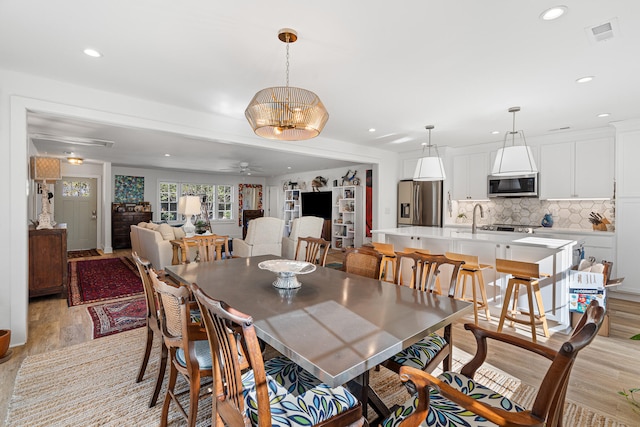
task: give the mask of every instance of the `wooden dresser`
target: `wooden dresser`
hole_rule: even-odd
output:
[[[150,222],[152,219],[152,212],[122,212],[112,211],[112,245],[113,249],[122,249],[131,247],[130,234],[130,225],[136,225],[141,222]]]
[[[29,229],[29,297],[61,293],[65,298],[67,295],[67,233],[66,224],[58,224],[55,228],[37,230],[31,225]]]

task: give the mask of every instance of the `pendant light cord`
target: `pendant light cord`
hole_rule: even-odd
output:
[[[290,39],[290,35],[286,33],[286,86],[288,89],[289,85],[289,51]]]

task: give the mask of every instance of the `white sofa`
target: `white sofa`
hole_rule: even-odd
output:
[[[247,233],[245,239],[233,238],[233,255],[237,257],[247,257],[270,254],[280,256],[282,251],[282,238],[284,230],[284,220],[273,217],[263,217],[252,219],[248,224]]]
[[[155,270],[164,270],[164,268],[172,263],[173,251],[170,241],[184,237],[184,233],[181,227],[173,227],[168,224],[141,223],[137,225],[131,225],[131,229],[130,234],[131,238],[132,250],[136,252],[143,258],[147,259]],[[192,259],[191,253],[189,259]]]
[[[320,238],[322,235],[322,230],[324,222],[323,218],[312,216],[303,216],[292,220],[291,225],[291,230],[289,236],[282,238],[282,257],[288,259],[294,259],[299,237],[309,237]]]

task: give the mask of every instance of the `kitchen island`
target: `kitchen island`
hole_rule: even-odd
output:
[[[393,243],[395,251],[401,251],[407,247],[427,249],[432,253],[444,253],[448,251],[478,256],[480,262],[494,266],[497,258],[539,263],[541,272],[549,273],[551,277],[540,280],[540,287],[547,319],[556,321],[559,325],[554,330],[564,331],[568,330],[570,322],[568,307],[568,273],[574,262],[574,249],[578,243],[574,240],[556,239],[536,235],[507,232],[479,232],[474,234],[469,231],[456,228],[413,227],[373,230],[373,242]],[[501,307],[508,277],[497,273],[492,269],[488,269],[483,272],[490,305],[494,307]],[[521,297],[518,302],[520,307],[527,307],[526,297]],[[499,314],[499,310],[492,310],[492,314]]]

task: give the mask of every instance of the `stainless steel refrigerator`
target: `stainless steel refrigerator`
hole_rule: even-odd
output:
[[[443,197],[442,193],[443,185],[443,181],[408,181],[400,181],[398,185],[398,227],[407,226],[427,226],[442,227],[443,221]]]

